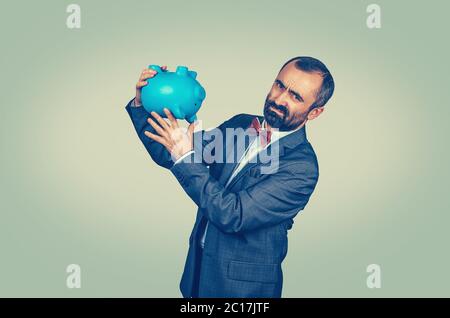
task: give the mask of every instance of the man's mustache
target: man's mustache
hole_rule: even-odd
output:
[[[273,107],[274,108],[277,110],[278,110],[283,113],[284,116],[286,116],[288,112],[288,109],[284,106],[278,105],[274,102],[269,100],[267,104],[267,108]]]

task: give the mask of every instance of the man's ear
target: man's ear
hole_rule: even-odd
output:
[[[315,108],[308,113],[308,117],[307,115],[308,120],[312,120],[318,117],[324,110],[324,106],[320,107]]]

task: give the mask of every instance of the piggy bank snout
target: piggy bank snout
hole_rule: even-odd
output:
[[[197,101],[199,101],[201,103],[205,98],[206,94],[204,88],[199,85],[197,85],[194,90],[194,95]]]

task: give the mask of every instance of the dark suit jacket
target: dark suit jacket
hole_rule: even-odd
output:
[[[183,297],[281,297],[282,283],[283,279],[281,264],[287,253],[287,232],[292,226],[294,217],[305,207],[318,181],[318,165],[316,156],[312,147],[306,138],[305,127],[279,140],[279,161],[278,170],[274,174],[261,173],[261,167],[265,164],[258,158],[257,162],[247,164],[225,188],[227,181],[237,164],[226,158],[236,146],[232,139],[223,139],[223,162],[209,163],[208,157],[202,162],[195,163],[194,156],[199,149],[175,165],[170,154],[163,146],[144,135],[144,131],[155,131],[146,121],[149,115],[142,106],[135,108],[127,105],[126,109],[130,116],[139,137],[154,161],[161,166],[170,169],[185,191],[198,206],[197,216],[189,241],[189,249],[180,286]],[[239,114],[217,127],[225,134],[225,128],[248,128],[255,115]],[[199,243],[208,220],[208,229],[203,253]],[[213,144],[202,138],[204,150]],[[195,133],[205,135],[210,132],[200,131]],[[214,156],[216,149],[209,152]]]

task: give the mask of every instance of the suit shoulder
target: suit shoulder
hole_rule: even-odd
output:
[[[295,152],[295,156],[292,161],[292,167],[300,167],[299,171],[308,171],[314,174],[319,174],[319,169],[318,160],[315,152],[311,144],[307,140],[299,146]]]
[[[307,156],[310,157],[311,161],[315,162],[317,164],[318,162],[316,153],[312,145],[309,141],[305,141],[304,146],[304,151]]]
[[[305,156],[305,160],[307,160],[308,161],[311,168],[313,170],[319,175],[319,162],[317,159],[317,157],[316,152],[315,152],[313,147],[310,142],[306,140],[303,146],[304,148],[303,152]]]

